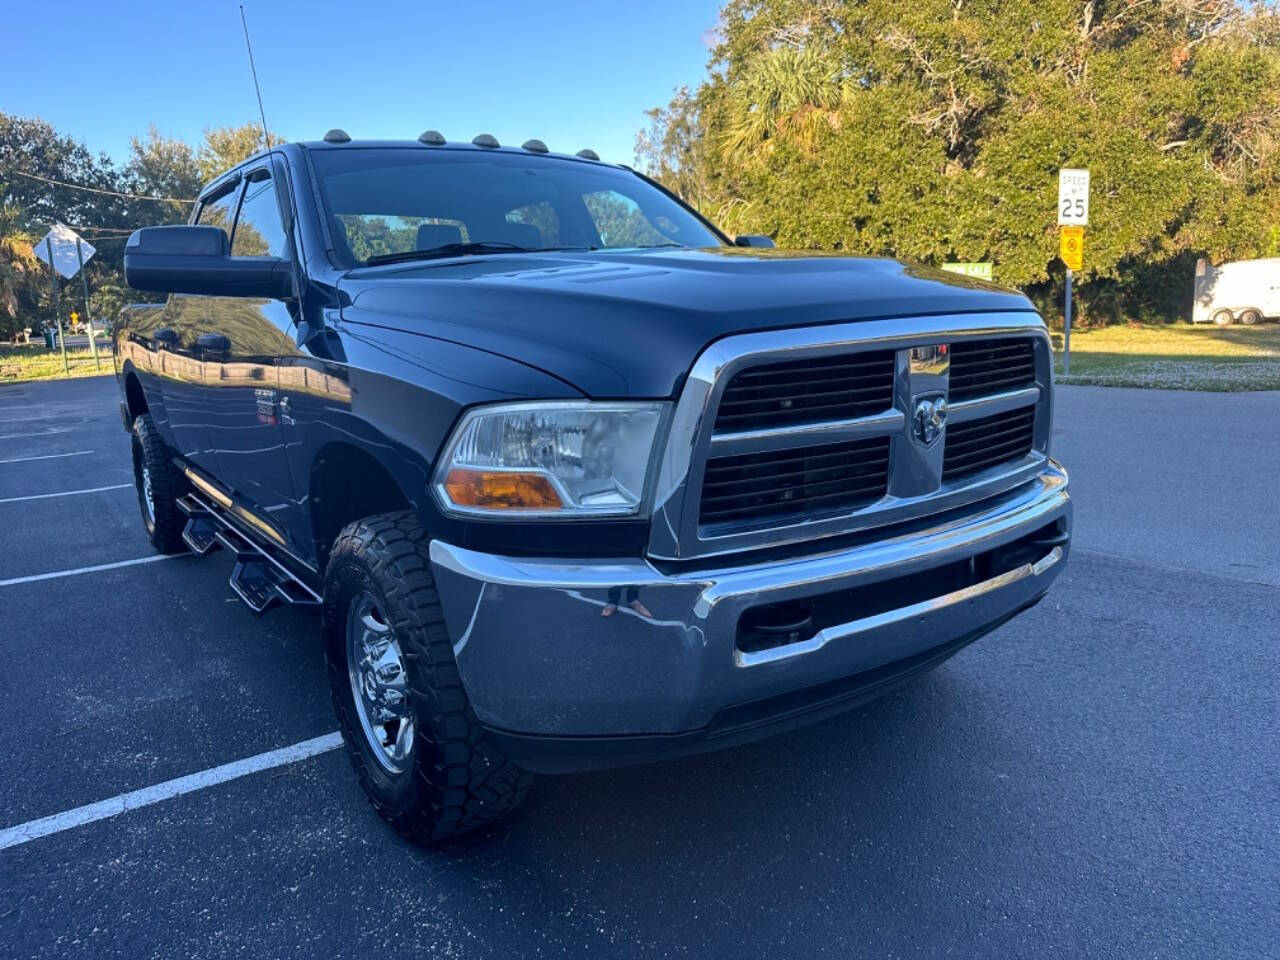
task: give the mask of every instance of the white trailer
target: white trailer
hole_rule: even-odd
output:
[[[1211,322],[1224,326],[1236,321],[1252,325],[1267,319],[1280,319],[1280,257],[1227,263],[1214,268],[1205,258],[1197,262],[1194,285],[1192,319],[1194,323]]]

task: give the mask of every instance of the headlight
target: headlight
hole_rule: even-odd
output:
[[[474,515],[566,517],[633,516],[646,507],[646,493],[656,441],[667,405],[659,402],[627,403],[565,401],[508,404],[475,408],[463,417],[446,447],[435,475],[435,490],[447,511]]]

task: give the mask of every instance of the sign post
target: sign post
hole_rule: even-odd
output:
[[[1060,255],[1066,265],[1064,317],[1064,375],[1069,375],[1070,353],[1070,337],[1072,314],[1072,292],[1074,272],[1081,269],[1083,264],[1084,229],[1088,223],[1090,178],[1088,169],[1062,168],[1059,175],[1058,222],[1060,229]]]
[[[1073,270],[1069,267],[1066,272],[1065,283],[1064,328],[1064,341],[1063,372],[1064,376],[1070,376],[1070,339],[1072,315],[1072,298]]]
[[[82,274],[86,303],[86,316],[88,316],[88,285],[83,270],[84,264],[97,252],[93,246],[85,242],[71,229],[63,224],[56,222],[35,249],[37,257],[50,265],[53,299],[58,336],[62,343],[62,354],[65,372],[70,373],[62,329],[59,300],[58,274],[69,280],[78,272]],[[90,323],[90,339],[96,366],[98,360]]]
[[[97,352],[89,301],[89,291],[86,273],[83,268],[84,260],[82,249],[82,241],[77,235],[76,246],[78,269],[82,279],[85,308],[85,317],[91,351],[95,365],[95,370],[100,370],[99,356]]]
[[[51,271],[51,286],[57,338],[61,346],[61,351],[64,368],[64,373],[69,373],[69,364],[66,351],[65,338],[62,331],[59,296],[58,270],[54,267]],[[45,242],[48,255],[48,261],[52,266],[54,262],[52,239],[46,235]]]

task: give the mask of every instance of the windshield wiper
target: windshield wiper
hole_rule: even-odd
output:
[[[365,260],[365,265],[377,265],[445,257],[497,253],[543,252],[547,250],[564,248],[532,248],[502,241],[477,241],[475,242],[455,242],[427,249],[402,251],[370,257]]]
[[[408,260],[433,260],[444,257],[472,256],[481,253],[545,253],[568,250],[599,250],[599,247],[523,247],[518,244],[505,241],[473,241],[469,243],[447,243],[439,247],[432,247],[427,250],[403,250],[396,253],[383,253],[365,260],[364,266],[377,266],[381,264],[400,264]],[[660,244],[660,246],[682,246],[676,242],[675,244]]]
[[[509,253],[532,252],[536,249],[502,241],[475,241],[471,242],[456,242],[421,250],[410,250],[374,256],[366,259],[365,265],[375,265],[434,258],[491,253]]]

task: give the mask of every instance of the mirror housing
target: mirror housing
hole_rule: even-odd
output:
[[[734,239],[734,245],[739,247],[758,248],[774,248],[775,246],[773,239],[765,235],[737,235]]]
[[[231,257],[228,235],[222,228],[210,225],[144,227],[131,234],[125,249],[124,264],[126,282],[133,288],[152,292],[277,299],[293,296],[293,284],[289,261],[274,257]]]

